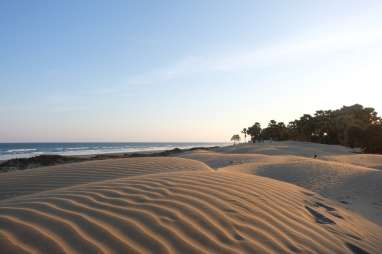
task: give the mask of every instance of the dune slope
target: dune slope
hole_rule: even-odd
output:
[[[382,155],[372,154],[352,154],[350,155],[346,155],[328,156],[324,156],[324,158],[323,159],[340,162],[352,164],[371,168],[378,169],[382,170]]]
[[[330,145],[314,143],[306,142],[288,141],[284,141],[270,142],[266,141],[265,143],[245,144],[242,144],[235,146],[220,147],[214,151],[225,153],[240,153],[244,154],[248,153],[251,154],[278,155],[291,155],[307,157],[311,158],[315,155],[321,156],[346,155],[352,154],[353,150],[349,148],[337,145]]]
[[[170,158],[157,157],[153,158],[140,158],[114,159],[102,160],[68,164],[18,171],[3,173],[0,178],[0,200],[59,188],[98,181],[130,176],[144,175],[147,174],[179,171],[200,170],[208,171],[212,170],[208,166],[201,162],[178,158]]]
[[[248,163],[220,168],[221,171],[247,173],[268,177],[298,185],[342,203],[347,207],[359,213],[382,226],[382,171],[350,164],[319,160],[309,159],[297,161],[291,161],[283,163],[278,162],[256,163]]]
[[[3,253],[241,253],[378,253],[382,248],[382,229],[357,215],[338,207],[330,201],[300,187],[267,178],[245,174],[222,172],[210,172],[205,170],[152,174],[135,177],[128,177],[58,189],[1,201],[0,206],[0,245]]]
[[[291,155],[289,156],[274,156],[261,154],[257,154],[223,153],[212,151],[198,150],[193,151],[177,155],[178,157],[191,159],[196,160],[203,162],[209,166],[216,169],[221,167],[252,162],[261,163],[265,163],[269,162],[276,163],[281,163],[293,161],[306,160],[306,157],[296,156]]]
[[[331,199],[341,202],[346,207],[382,226],[382,173],[380,169],[382,161],[382,155],[360,154],[355,154],[348,148],[340,146],[317,144],[302,142],[286,141],[282,142],[247,144],[219,148],[212,151],[192,151],[180,155],[180,157],[198,160],[203,162],[219,171],[225,171],[237,173],[248,173],[268,177],[287,182],[309,189]],[[316,154],[318,158],[313,160],[312,155]]]

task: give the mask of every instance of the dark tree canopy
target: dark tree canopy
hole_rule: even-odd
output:
[[[294,140],[305,141],[329,144],[338,144],[353,147],[361,147],[365,152],[376,153],[382,153],[382,120],[373,108],[357,104],[350,106],[343,106],[342,108],[334,110],[317,110],[314,115],[305,114],[298,119],[290,122],[286,125],[282,122],[271,120],[266,128],[262,129],[258,121],[252,126],[246,129],[247,133],[251,138],[252,142],[265,139],[282,140]]]
[[[251,138],[252,143],[253,142],[257,139],[260,138],[261,132],[262,131],[260,123],[257,122],[255,123],[251,126],[247,128],[247,136],[248,134]]]

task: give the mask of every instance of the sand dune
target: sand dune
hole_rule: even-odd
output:
[[[186,152],[178,155],[179,157],[201,161],[213,168],[217,168],[226,166],[234,164],[238,164],[257,161],[261,161],[266,160],[269,156],[257,154],[236,154],[220,153],[212,151],[202,150],[193,150],[195,151]]]
[[[292,156],[273,156],[261,154],[249,154],[243,153],[245,154],[235,153],[232,154],[228,153],[224,153],[212,151],[198,150],[188,152],[178,155],[178,156],[182,158],[186,158],[196,160],[203,162],[209,166],[216,169],[221,167],[252,162],[261,163],[265,163],[269,162],[276,163],[283,163],[293,161],[306,160],[306,157],[296,156],[290,155]]]
[[[156,157],[154,158],[109,159],[109,160],[92,161],[39,168],[5,173],[1,175],[0,182],[0,200],[38,192],[81,184],[123,177],[156,173],[160,172],[162,173],[167,172],[195,170],[204,170],[209,171],[211,169],[201,162],[178,158],[164,158]]]
[[[219,148],[214,151],[206,151],[198,150],[185,153],[180,155],[181,157],[198,160],[203,162],[219,171],[246,173],[268,177],[287,182],[309,189],[324,196],[342,203],[346,207],[362,215],[376,223],[382,225],[382,170],[376,170],[382,162],[382,155],[354,154],[346,147],[315,144],[291,141],[260,144],[243,144],[235,146]],[[318,159],[313,159],[305,155],[312,153],[312,148],[318,155]],[[279,155],[290,151],[292,155]],[[260,151],[260,153],[250,153],[254,151]],[[262,154],[265,150],[267,154]]]
[[[377,253],[382,247],[382,229],[355,214],[338,207],[330,201],[302,188],[271,179],[243,174],[222,172],[209,172],[205,170],[152,174],[136,177],[127,177],[43,192],[0,202],[0,246],[3,253],[240,253],[362,253]]]
[[[343,203],[347,207],[359,213],[373,221],[382,225],[382,171],[354,165],[310,159],[295,162],[277,163],[249,163],[231,166],[219,169],[223,171],[249,173],[272,178],[301,186],[325,196]]]
[[[3,173],[0,182],[0,249],[2,253],[350,253],[379,253],[382,248],[382,212],[381,170],[354,165],[352,155],[348,149],[329,146],[325,151],[324,146],[293,142],[276,142],[261,148],[261,144],[221,148],[214,151],[204,151],[198,150],[181,154],[181,158],[168,157],[117,159],[84,162],[22,171]],[[310,153],[322,151],[318,159],[310,159]],[[365,158],[363,164],[376,165],[377,161],[370,162]],[[283,155],[289,145],[291,151],[289,155]],[[332,200],[343,201],[345,205]],[[324,198],[319,193],[331,199]]]
[[[372,154],[353,154],[349,155],[345,155],[329,156],[324,156],[323,159],[334,161],[342,162],[356,165],[363,166],[371,168],[378,169],[382,170],[382,155]]]
[[[225,153],[245,153],[271,155],[291,155],[307,157],[311,158],[315,155],[321,156],[346,155],[352,154],[355,150],[345,147],[337,145],[329,145],[313,143],[305,142],[288,141],[278,142],[271,142],[266,141],[265,143],[246,144],[242,144],[235,146],[222,147],[214,150],[214,151]]]

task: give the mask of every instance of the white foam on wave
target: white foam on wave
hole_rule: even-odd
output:
[[[38,149],[33,148],[31,149],[10,149],[5,152],[7,153],[22,153],[35,151]]]
[[[88,150],[91,148],[87,147],[70,147],[68,148],[62,148],[60,149],[67,150]]]
[[[4,161],[12,159],[21,158],[30,158],[36,156],[41,155],[44,153],[42,152],[38,152],[34,151],[36,152],[22,153],[14,153],[4,154],[0,154],[0,161]]]

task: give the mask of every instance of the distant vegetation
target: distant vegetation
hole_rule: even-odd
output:
[[[382,153],[382,120],[373,108],[356,104],[351,106],[345,106],[340,109],[334,110],[319,110],[313,115],[305,114],[298,119],[292,121],[287,124],[273,120],[270,121],[267,127],[262,129],[258,122],[247,128],[243,129],[242,133],[246,136],[250,136],[252,142],[272,139],[273,140],[289,140],[306,141],[327,144],[338,144],[354,148],[357,147],[368,153]]]
[[[0,163],[0,172],[16,170],[21,170],[38,167],[55,165],[58,164],[69,163],[82,161],[85,160],[80,158],[74,157],[69,157],[57,155],[40,155],[35,157],[27,158],[19,158],[8,160],[2,163]]]
[[[236,144],[236,142],[240,142],[241,138],[240,139],[240,135],[236,134],[231,137],[231,141],[235,142],[233,143]]]

